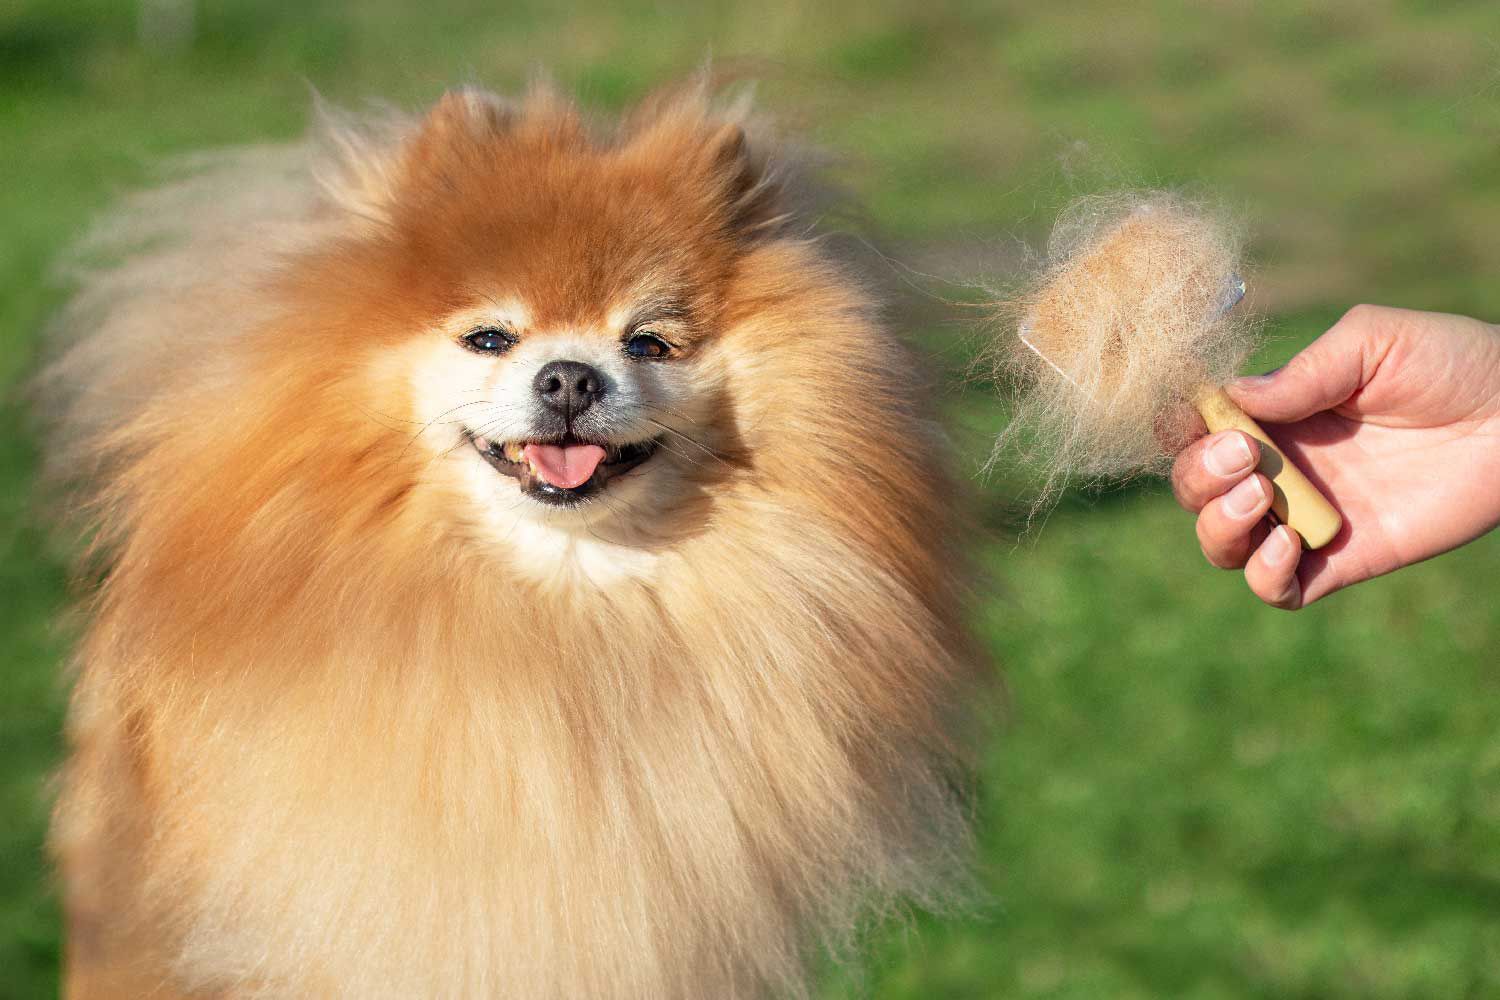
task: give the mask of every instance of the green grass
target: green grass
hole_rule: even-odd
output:
[[[62,291],[48,279],[50,263],[99,210],[180,150],[295,137],[305,125],[310,86],[341,102],[379,96],[417,104],[460,79],[517,87],[539,62],[595,105],[614,108],[705,58],[743,57],[764,79],[761,102],[843,157],[837,170],[906,263],[957,280],[1001,280],[1017,239],[1035,241],[1071,194],[1112,182],[1186,184],[1221,195],[1254,223],[1254,302],[1272,314],[1275,338],[1258,362],[1275,364],[1360,299],[1500,317],[1500,14],[1491,3],[1275,2],[1206,4],[871,2],[581,6],[465,0],[203,4],[190,42],[174,47],[141,38],[135,4],[92,0],[18,0],[0,14],[0,390],[20,382]],[[1007,678],[1011,711],[983,756],[980,838],[993,907],[960,920],[925,919],[875,935],[868,992],[880,997],[1482,997],[1500,992],[1500,537],[1288,615],[1258,607],[1235,576],[1205,568],[1188,522],[1159,487],[1068,498],[1038,531],[1018,537],[1018,490],[1004,477],[985,483],[987,595],[979,623]],[[0,998],[54,993],[59,919],[40,852],[46,777],[59,751],[64,573],[27,507],[37,448],[12,403],[0,416]],[[947,404],[974,468],[1004,414],[983,393],[954,391]],[[917,331],[956,370],[964,361],[947,324]],[[953,287],[917,277],[927,292],[950,295]],[[833,976],[830,997],[854,990]]]

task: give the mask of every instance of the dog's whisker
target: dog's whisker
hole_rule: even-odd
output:
[[[658,446],[664,451],[674,456],[695,467],[701,466],[701,462],[691,456],[682,450],[674,448],[664,440],[658,442]]]
[[[708,455],[726,466],[731,464],[722,454],[702,443],[692,436],[657,419],[648,417],[649,422],[666,432],[670,433],[693,445]]]
[[[347,399],[343,400],[363,414],[379,422],[390,421],[381,425],[393,430],[399,429],[396,425],[423,425],[424,421],[390,414],[374,408],[360,401]],[[426,426],[439,421],[448,414],[468,406],[485,404],[489,402],[485,400],[471,400],[454,406],[425,423]],[[451,390],[457,394],[462,394],[488,391],[489,387],[482,385],[474,388]]]
[[[425,433],[440,422],[445,424],[457,421],[442,420],[447,416],[469,405],[487,405],[494,406],[499,405],[491,402],[478,400],[467,403],[461,403],[442,412],[427,422],[417,431],[411,437],[406,443],[397,458],[398,462],[404,458],[407,450]]]
[[[690,425],[695,426],[700,426],[701,422],[679,409],[659,403],[653,403],[653,408],[669,414]]]

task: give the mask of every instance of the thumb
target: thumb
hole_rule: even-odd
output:
[[[1367,381],[1367,365],[1371,336],[1369,325],[1356,315],[1361,307],[1357,307],[1281,368],[1268,374],[1235,379],[1226,385],[1226,391],[1251,417],[1279,423],[1299,421],[1315,413],[1333,408],[1348,401]]]

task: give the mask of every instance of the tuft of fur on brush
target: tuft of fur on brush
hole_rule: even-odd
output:
[[[1171,462],[1163,428],[1206,389],[1231,379],[1254,346],[1257,325],[1241,313],[1230,310],[1241,268],[1241,240],[1238,231],[1210,206],[1167,191],[1134,191],[1081,198],[1062,213],[1053,230],[1044,261],[1033,283],[1002,309],[991,355],[997,377],[1014,389],[1014,417],[995,447],[1016,446],[1045,472],[1044,498],[1071,481],[1117,480],[1165,472]]]
[[[425,116],[332,122],[330,163],[308,147],[219,155],[167,188],[133,199],[101,230],[100,255],[55,333],[62,355],[42,380],[52,416],[48,466],[74,493],[102,571],[81,644],[51,846],[64,876],[68,996],[679,998],[807,995],[810,967],[846,950],[861,924],[913,904],[940,907],[960,897],[968,848],[964,717],[979,663],[964,623],[959,538],[942,434],[927,412],[923,377],[860,282],[805,229],[776,151],[754,125],[692,85],[649,102],[618,126],[591,126],[570,102],[545,89],[513,102],[472,90],[450,94]],[[490,377],[534,345],[590,349],[678,393],[652,416],[664,436],[656,457],[576,513],[537,511],[460,433],[507,419]],[[622,336],[643,308],[683,350],[680,361],[622,360]],[[518,347],[491,362],[458,340],[495,309],[511,309]]]

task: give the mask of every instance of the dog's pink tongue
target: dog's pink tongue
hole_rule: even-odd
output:
[[[589,444],[564,445],[528,444],[523,448],[523,454],[546,482],[555,487],[567,489],[575,488],[587,482],[605,457],[605,450],[600,446]]]

